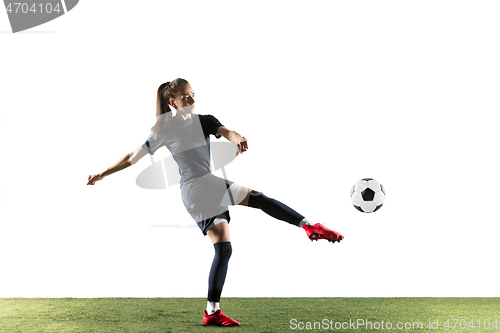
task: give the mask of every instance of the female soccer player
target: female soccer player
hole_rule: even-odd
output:
[[[89,175],[87,185],[91,185],[107,176],[134,164],[148,153],[153,154],[159,148],[164,145],[169,149],[178,165],[181,176],[180,187],[184,205],[201,230],[204,235],[208,235],[215,249],[215,254],[210,271],[207,302],[207,307],[204,311],[204,325],[217,325],[221,326],[240,325],[240,323],[224,315],[219,308],[220,297],[226,276],[229,259],[232,253],[228,223],[230,222],[228,206],[236,204],[260,209],[273,217],[304,229],[310,240],[325,239],[331,242],[339,241],[344,238],[342,234],[331,230],[319,223],[314,223],[279,201],[268,197],[262,193],[213,175],[210,166],[210,133],[218,139],[222,136],[238,146],[236,154],[248,151],[248,140],[236,132],[226,128],[212,115],[194,114],[195,95],[188,81],[178,78],[172,81],[161,84],[157,92],[157,120],[147,140],[136,150],[126,155],[106,170],[98,174]],[[176,109],[176,115],[172,116],[170,106]]]

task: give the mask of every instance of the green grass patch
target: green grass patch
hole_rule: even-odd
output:
[[[204,327],[202,321],[203,313],[206,303],[206,298],[0,298],[0,332],[14,333],[19,332],[97,332],[101,333],[130,332],[233,332],[295,332],[299,331],[316,332],[356,332],[367,331],[378,332],[382,331],[415,332],[500,332],[500,298],[222,298],[221,308],[223,312],[241,323],[241,327]],[[444,327],[448,319],[448,327]]]

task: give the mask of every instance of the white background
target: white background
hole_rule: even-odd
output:
[[[146,190],[135,185],[137,175],[152,163],[149,156],[91,186],[85,186],[88,175],[101,172],[144,142],[155,119],[156,90],[161,83],[180,77],[188,80],[196,93],[197,113],[215,115],[225,126],[249,138],[249,150],[225,168],[229,179],[281,201],[312,220],[345,234],[342,243],[309,242],[304,231],[249,207],[230,208],[233,253],[222,297],[293,296],[500,296],[498,281],[498,171],[500,60],[498,1],[152,1],[136,2],[84,0],[63,17],[23,32],[12,34],[6,12],[0,13],[2,197],[0,203],[0,297],[206,297],[214,246],[197,228],[179,226],[195,224],[181,202],[179,185],[165,190]],[[388,194],[383,208],[372,214],[362,214],[352,207],[348,192],[357,179],[373,177],[383,184]],[[163,147],[152,157],[157,161],[170,155]]]

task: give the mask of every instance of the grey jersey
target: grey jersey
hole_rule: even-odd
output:
[[[168,120],[163,129],[158,132],[155,140],[151,134],[142,146],[152,155],[159,148],[164,145],[168,148],[179,167],[182,200],[188,212],[197,223],[205,236],[208,230],[216,224],[222,221],[230,221],[228,206],[239,202],[244,199],[240,196],[242,186],[231,181],[216,176],[211,173],[210,160],[210,142],[209,135],[213,134],[217,138],[222,137],[216,131],[222,125],[213,115],[199,115],[193,113],[191,118],[185,121],[173,118],[170,113],[162,117],[161,121]]]
[[[203,176],[211,172],[210,163],[210,142],[209,135],[211,134],[218,138],[222,137],[217,132],[218,127],[223,126],[213,115],[201,115],[193,113],[189,120],[181,120],[174,117],[166,117],[167,121],[166,125],[162,130],[158,131],[156,140],[151,133],[147,140],[143,143],[142,147],[147,150],[149,154],[153,155],[157,149],[164,145],[166,146],[179,166],[179,172],[181,176],[181,186],[186,182]]]

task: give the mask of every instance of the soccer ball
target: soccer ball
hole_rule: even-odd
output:
[[[351,199],[352,203],[356,209],[362,212],[367,213],[375,212],[381,208],[384,202],[385,198],[385,190],[383,186],[377,181],[371,178],[364,178],[355,183],[351,190]]]

